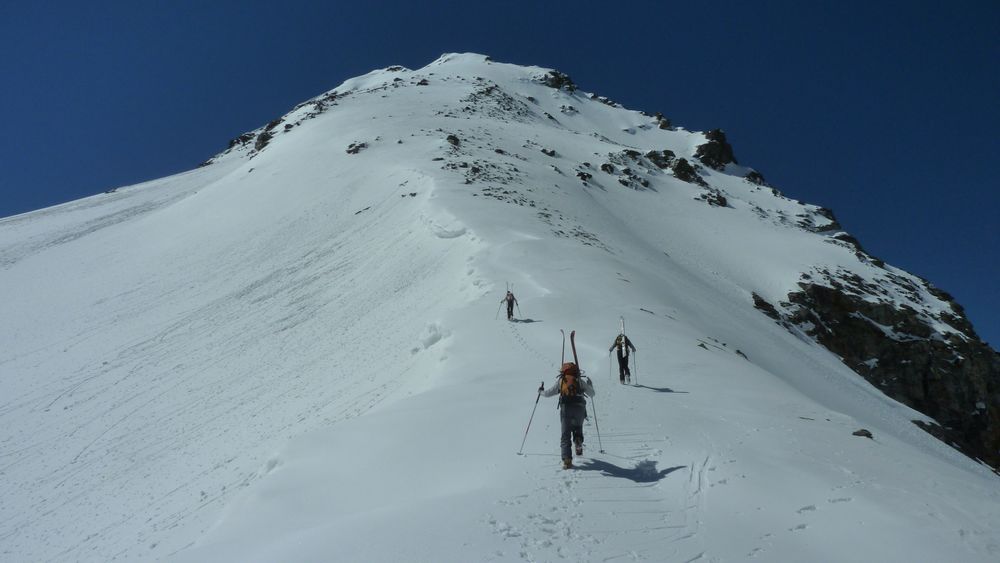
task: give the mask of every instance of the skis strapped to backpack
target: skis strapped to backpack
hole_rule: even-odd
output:
[[[576,401],[583,392],[583,388],[580,380],[581,376],[578,361],[575,344],[575,330],[570,333],[571,348],[572,347],[574,362],[563,362],[560,369],[559,382],[560,398],[558,406],[561,406],[565,400],[571,400]],[[565,359],[565,333],[561,330],[563,337],[563,359]]]

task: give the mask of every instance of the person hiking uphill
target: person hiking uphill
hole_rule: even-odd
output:
[[[505,296],[500,302],[506,302],[507,306],[507,317],[509,321],[513,319],[514,306],[518,303],[512,292],[508,290]]]
[[[583,376],[576,363],[568,362],[562,364],[560,373],[555,383],[546,390],[542,385],[538,390],[541,395],[549,397],[559,394],[559,403],[561,427],[561,455],[564,469],[573,468],[571,442],[575,445],[575,454],[580,457],[583,453],[584,436],[583,431],[583,424],[587,416],[587,407],[586,396],[594,397],[595,392],[592,382]]]
[[[629,367],[629,348],[634,353],[636,349],[629,339],[623,333],[618,335],[609,350],[609,355],[612,350],[617,349],[617,355],[621,384],[630,383],[631,373]]]

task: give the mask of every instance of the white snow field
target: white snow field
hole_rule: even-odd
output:
[[[791,333],[754,308],[752,293],[780,303],[802,274],[822,269],[855,273],[933,320],[947,306],[932,296],[896,291],[886,276],[913,276],[863,262],[831,233],[801,226],[826,221],[817,209],[745,180],[746,168],[700,169],[706,186],[682,181],[641,155],[666,149],[690,161],[704,134],[658,127],[654,118],[538,81],[548,69],[501,64],[475,54],[449,54],[416,71],[392,67],[354,79],[300,107],[193,171],[0,221],[0,561],[675,561],[992,562],[1000,560],[1000,478],[913,425],[925,417],[883,395],[806,336]],[[572,470],[561,469],[556,399],[536,399],[539,382],[552,383],[562,357],[560,329],[576,330],[580,363],[596,385],[583,455]],[[607,354],[623,316],[638,352],[632,385],[620,385]],[[512,323],[498,310],[507,282],[520,302]],[[724,207],[705,201],[712,194],[725,196]],[[864,427],[874,439],[851,435]]]

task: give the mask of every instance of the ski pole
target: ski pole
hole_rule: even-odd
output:
[[[540,388],[536,397],[536,401],[534,406],[527,426],[524,437],[522,441],[521,449],[519,450],[518,455],[522,455],[523,449],[530,426],[541,395],[541,392],[544,387],[544,381],[540,384]]]
[[[502,299],[495,315],[495,320],[499,318],[498,317],[499,312],[503,305],[503,302]]]
[[[595,428],[596,428],[599,444],[599,453],[605,453],[603,447],[600,436],[598,419],[596,409],[596,400],[591,396],[591,404],[594,414]]]
[[[517,309],[519,317],[523,317],[523,316],[519,308],[519,305],[516,300],[515,302],[515,306]]]
[[[633,350],[633,365],[635,381],[635,385],[638,385],[638,380],[637,357],[637,351]]]

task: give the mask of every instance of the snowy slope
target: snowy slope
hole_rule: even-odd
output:
[[[754,308],[754,292],[776,304],[809,272],[847,270],[935,321],[948,306],[932,296],[893,291],[886,275],[824,229],[824,213],[745,179],[747,168],[699,169],[703,184],[680,180],[676,168],[658,166],[646,153],[667,150],[691,162],[705,134],[658,127],[657,120],[573,89],[544,85],[547,69],[492,63],[479,54],[449,54],[416,71],[393,67],[357,77],[242,138],[205,168],[0,221],[0,292],[11,297],[0,304],[0,560],[454,561],[653,560],[993,561],[1000,557],[1000,494],[995,476],[910,423],[925,417],[886,397],[806,337],[796,337]],[[522,454],[517,456],[541,381],[552,382],[561,354],[559,328],[577,329],[580,361],[598,388],[579,470],[560,470],[555,400],[540,400]],[[622,315],[639,350],[635,386],[619,385],[606,356]],[[522,310],[513,324],[496,315],[505,282],[512,282]],[[861,427],[872,431],[874,440],[851,435]]]

